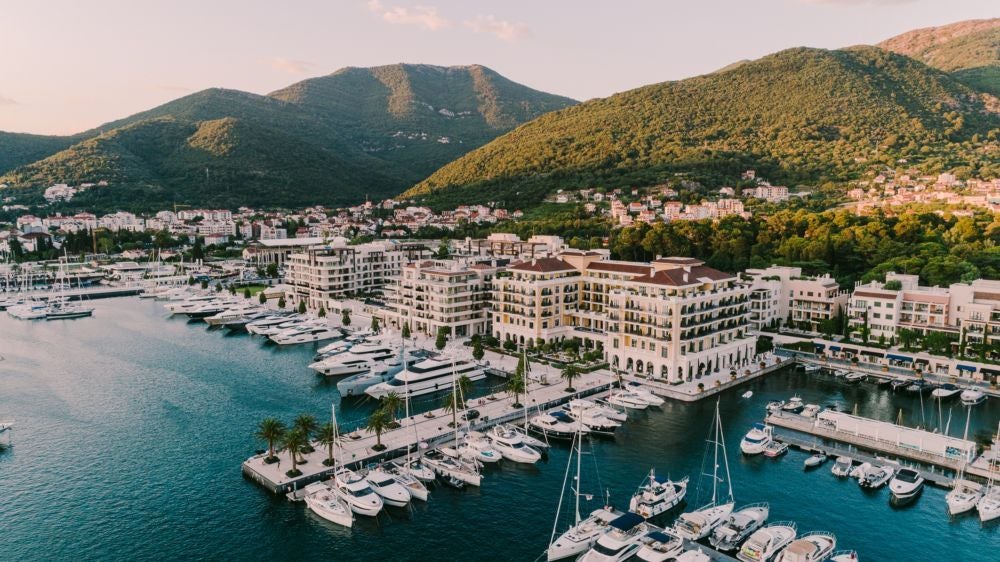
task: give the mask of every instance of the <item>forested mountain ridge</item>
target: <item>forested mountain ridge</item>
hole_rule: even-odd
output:
[[[353,204],[369,195],[376,198],[396,194],[446,163],[536,115],[575,103],[570,99],[539,92],[513,82],[482,66],[448,67],[402,64],[367,69],[347,68],[324,77],[302,81],[266,96],[218,88],[204,90],[74,136],[28,139],[0,134],[0,148],[8,137],[20,147],[16,155],[0,160],[0,183],[10,184],[14,194],[38,202],[42,188],[57,183],[109,182],[109,187],[86,191],[73,200],[75,205],[135,209],[167,208],[172,203],[234,207],[240,205],[288,206]]]
[[[972,172],[1000,174],[995,153],[983,145],[1000,134],[1000,102],[994,97],[976,91],[947,74],[912,59],[870,46],[839,50],[793,48],[708,75],[646,86],[548,114],[521,126],[440,169],[405,194],[445,206],[456,202],[516,196],[519,201],[536,202],[556,188],[659,181],[676,173],[697,173],[731,177],[748,167],[758,168],[769,178],[789,183],[849,180],[874,162],[893,164],[902,157],[930,169],[968,167]]]

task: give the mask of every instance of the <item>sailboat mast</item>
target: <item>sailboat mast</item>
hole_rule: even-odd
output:
[[[577,469],[575,487],[575,524],[579,524],[581,520],[580,511],[581,464],[582,458],[582,424],[578,422],[577,429]]]
[[[719,436],[719,443],[722,448],[723,459],[726,472],[726,480],[728,488],[728,502],[732,504],[733,500],[732,481],[728,461],[728,456],[725,445],[724,433],[721,428],[721,416],[719,412],[719,402],[717,401],[716,415],[717,429]]]
[[[717,499],[718,466],[719,467],[718,461],[719,437],[719,402],[717,398],[715,421],[714,449],[713,472],[713,479],[712,504],[716,504]]]
[[[339,440],[339,433],[336,418],[335,404],[331,402],[331,423],[333,428],[334,434],[334,442],[332,448],[334,453],[333,456],[333,468],[335,469],[337,465],[337,458],[336,451]]]

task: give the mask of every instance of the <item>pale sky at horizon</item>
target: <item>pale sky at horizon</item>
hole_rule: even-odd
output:
[[[446,65],[482,64],[530,87],[583,100],[654,83],[706,73],[734,62],[797,46],[832,48],[873,43],[915,28],[1000,16],[996,0],[738,0],[573,2],[568,0],[508,0],[501,2],[442,0],[287,0],[281,4],[259,0],[132,0],[44,1],[0,0],[0,131],[52,134],[73,134],[206,88],[224,87],[264,94],[303,79],[327,74],[346,66],[372,66],[401,62]]]

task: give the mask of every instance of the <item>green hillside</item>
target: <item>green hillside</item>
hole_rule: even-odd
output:
[[[747,167],[756,167],[774,181],[792,183],[850,179],[876,161],[894,164],[900,157],[932,169],[968,168],[1000,175],[996,153],[983,150],[983,140],[998,135],[1000,113],[995,99],[975,92],[948,75],[917,62],[870,46],[846,50],[792,49],[705,76],[647,86],[542,116],[451,163],[408,191],[409,196],[423,196],[433,204],[515,197],[524,204],[534,202],[556,188],[657,181],[682,172],[730,179]]]
[[[881,48],[911,57],[934,67],[951,73],[957,78],[973,88],[1000,96],[1000,18],[994,19],[964,21],[949,25],[914,30],[889,39],[878,44]]]
[[[71,138],[66,137],[0,132],[0,174],[20,166],[39,160],[66,148],[74,142]]]
[[[336,204],[356,203],[367,195],[378,197],[396,194],[444,164],[538,114],[575,102],[520,86],[483,67],[437,67],[422,65],[396,65],[369,69],[345,69],[325,77],[303,81],[267,96],[225,89],[208,89],[77,135],[75,145],[57,146],[35,162],[25,156],[14,164],[23,164],[0,177],[0,183],[10,184],[23,200],[39,200],[41,190],[50,184],[109,181],[110,187],[88,190],[72,201],[74,205],[139,209],[161,208],[177,203],[218,206]]]

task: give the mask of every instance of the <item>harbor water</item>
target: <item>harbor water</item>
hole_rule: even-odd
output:
[[[488,467],[481,489],[433,488],[429,502],[384,512],[378,519],[359,517],[350,531],[310,515],[303,504],[272,495],[240,476],[240,462],[265,445],[252,438],[256,423],[272,415],[289,422],[303,411],[324,419],[335,402],[345,426],[362,419],[374,407],[370,401],[341,401],[334,383],[307,370],[316,346],[280,347],[168,315],[159,302],[121,298],[93,302],[94,318],[57,322],[25,322],[0,314],[0,419],[15,419],[14,447],[0,453],[0,560],[210,559],[215,560],[537,560],[548,543],[569,453],[567,446],[556,446],[539,465]],[[942,490],[928,487],[917,501],[905,507],[890,506],[888,489],[865,493],[853,480],[837,480],[826,467],[803,472],[804,453],[793,451],[778,459],[740,457],[738,442],[751,423],[762,419],[766,402],[799,394],[808,403],[831,404],[875,418],[894,421],[901,412],[906,425],[948,426],[951,435],[963,434],[966,410],[956,401],[943,403],[940,423],[937,405],[925,397],[923,413],[917,396],[788,369],[720,394],[720,406],[737,504],[769,501],[772,521],[796,520],[800,532],[820,529],[837,534],[839,548],[857,549],[863,561],[989,561],[1000,551],[1000,526],[981,524],[974,514],[949,520]],[[697,505],[705,449],[714,409],[714,399],[693,403],[668,402],[660,409],[635,414],[616,438],[593,440],[584,459],[582,490],[593,495],[583,509],[599,508],[604,489],[620,509],[651,467],[669,477],[691,476],[688,507]],[[1000,399],[971,408],[970,438],[988,439],[1000,417]]]

